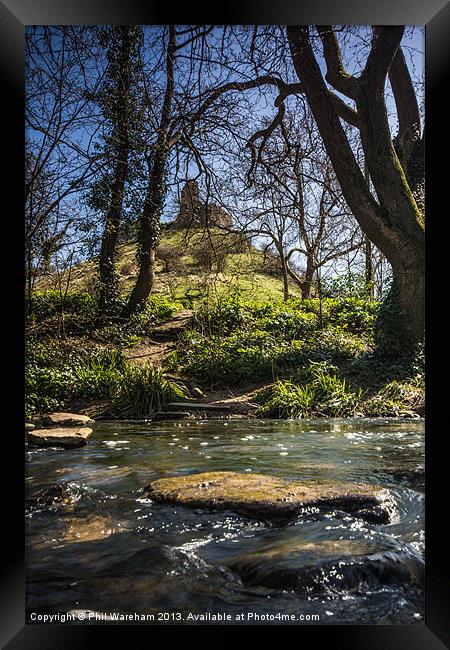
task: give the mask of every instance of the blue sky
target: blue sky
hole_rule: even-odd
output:
[[[419,93],[423,90],[424,60],[425,45],[423,28],[406,28],[402,44],[410,71]],[[258,117],[274,115],[273,99],[275,95],[273,89],[269,89],[266,93],[262,94],[248,90],[248,96],[254,104],[256,118],[248,127],[250,132],[259,128]],[[358,73],[358,60],[354,51],[359,42],[359,38],[351,36],[343,49],[343,58],[349,72]],[[395,105],[388,83],[386,98],[390,124],[395,135],[396,129]],[[79,140],[81,146],[85,145],[91,131],[90,127],[81,125],[74,137]],[[176,198],[172,195],[167,202],[164,214],[164,220],[175,216],[174,211],[176,205],[172,199]],[[77,210],[81,210],[85,214],[86,207],[79,201],[80,197],[75,194],[71,197],[70,201]],[[158,27],[145,26],[147,40]],[[28,134],[30,138],[39,141],[40,135],[30,130]],[[367,28],[361,27],[361,34],[370,38],[370,33]],[[319,63],[323,72],[325,72],[324,60],[319,57]],[[148,50],[147,55],[157,54],[156,50],[152,51]],[[222,29],[218,26],[217,30]]]

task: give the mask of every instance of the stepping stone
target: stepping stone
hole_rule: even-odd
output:
[[[167,405],[168,409],[172,411],[181,410],[189,408],[189,410],[212,411],[229,411],[231,406],[227,405],[213,404],[197,402],[172,402]]]
[[[260,474],[221,471],[163,478],[151,483],[144,488],[145,495],[154,501],[215,510],[231,510],[244,515],[260,518],[286,521],[296,516],[306,508],[318,508],[329,511],[340,510],[374,523],[388,523],[395,508],[387,490],[381,488],[360,483],[289,481],[277,477]]]
[[[27,441],[30,446],[43,447],[54,447],[73,448],[85,445],[92,434],[93,430],[89,428],[77,427],[63,428],[37,429],[27,432]]]
[[[60,412],[56,413],[46,414],[42,416],[41,424],[45,427],[81,427],[94,422],[92,419],[85,415]]]
[[[164,411],[162,412],[156,412],[153,416],[153,420],[162,420],[185,419],[190,417],[190,412],[186,411]]]
[[[34,429],[35,427],[35,425],[33,423],[25,422],[25,431],[29,431]]]

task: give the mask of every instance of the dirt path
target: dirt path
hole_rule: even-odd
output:
[[[158,366],[163,366],[169,353],[175,349],[178,338],[181,333],[188,325],[193,313],[192,310],[183,310],[177,314],[170,320],[154,328],[150,337],[146,337],[137,345],[126,352],[127,359],[136,364],[142,364],[149,361]]]
[[[128,358],[132,363],[139,364],[150,362],[158,366],[164,366],[168,356],[176,347],[180,335],[188,326],[193,314],[192,310],[184,310],[175,315],[172,319],[154,328],[150,337],[146,337],[137,345],[126,352]],[[203,398],[199,393],[194,396],[199,403],[228,407],[231,415],[247,417],[253,414],[258,406],[252,399],[257,391],[271,382],[266,381],[232,389],[227,388],[219,390],[209,390],[205,387],[201,387]],[[185,383],[188,390],[192,390],[197,384],[194,380],[186,380]]]

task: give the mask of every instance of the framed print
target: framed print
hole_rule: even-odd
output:
[[[425,239],[425,214],[443,214],[444,148],[445,103],[440,92],[448,69],[447,40],[450,12],[443,0],[416,7],[401,1],[369,7],[356,3],[246,4],[231,12],[188,10],[138,2],[108,5],[4,0],[0,5],[8,167],[6,220],[15,243],[12,274],[4,263],[7,306],[26,294],[7,319],[24,337],[24,374],[5,363],[16,435],[5,433],[5,458],[10,471],[2,615],[4,647],[68,648],[84,646],[97,634],[147,634],[149,627],[232,631],[235,626],[298,628],[342,648],[443,648],[449,641],[445,522],[445,430],[444,385],[436,373],[446,339],[443,314],[445,297],[443,236],[435,216]],[[432,367],[425,383],[425,359]]]

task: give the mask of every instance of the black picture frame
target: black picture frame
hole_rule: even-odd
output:
[[[148,0],[0,0],[0,55],[3,97],[3,158],[7,163],[3,194],[3,250],[12,249],[14,256],[12,264],[5,268],[5,304],[15,306],[3,315],[11,329],[8,340],[18,339],[18,351],[23,349],[23,301],[14,299],[22,295],[24,103],[24,28],[31,24],[256,24],[394,24],[426,26],[426,162],[428,231],[427,238],[427,361],[432,373],[427,382],[426,437],[426,611],[424,625],[380,626],[301,626],[298,639],[304,644],[308,633],[314,643],[329,642],[336,649],[387,650],[393,648],[438,650],[450,646],[449,561],[444,498],[447,492],[448,434],[438,415],[445,408],[448,389],[439,379],[439,363],[445,370],[446,323],[433,316],[432,289],[445,279],[448,239],[440,234],[448,217],[445,212],[448,178],[448,148],[445,141],[448,121],[443,94],[448,85],[449,58],[447,48],[450,25],[450,4],[445,0],[379,0],[375,3],[347,0],[336,3],[319,0],[241,1],[237,8],[216,5],[201,9],[190,3],[158,3]],[[25,625],[25,579],[23,507],[24,497],[23,426],[23,375],[19,352],[8,373],[10,396],[5,403],[3,455],[3,470],[10,468],[6,490],[3,494],[3,542],[0,622],[2,648],[66,649],[88,646],[113,633],[115,643],[130,643],[130,634],[143,634],[148,643],[154,640],[153,631],[144,626]],[[234,627],[221,627],[219,639],[225,643]],[[218,636],[218,626],[202,626],[207,628]],[[166,640],[169,629],[165,626],[161,630]]]

